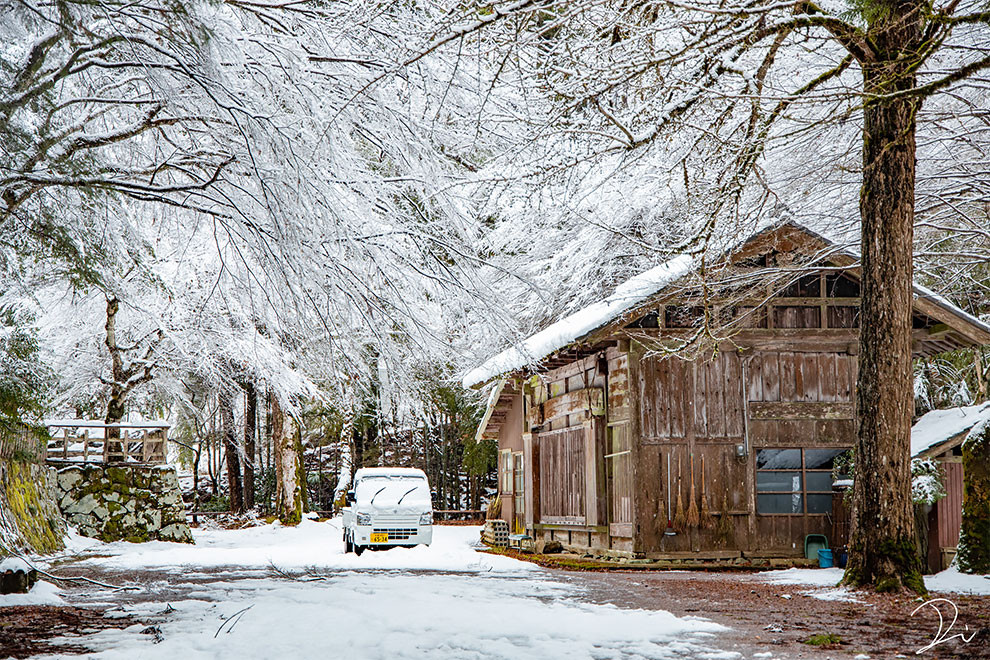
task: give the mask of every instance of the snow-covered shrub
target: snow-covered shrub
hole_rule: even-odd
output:
[[[945,496],[946,494],[941,468],[935,459],[912,459],[912,501],[916,504],[923,504],[932,505]],[[851,450],[836,458],[833,469],[833,482],[849,482],[850,486],[846,495],[848,501],[852,492],[851,483],[855,465],[855,452]]]
[[[933,459],[913,459],[912,464],[912,499],[915,504],[923,504],[932,505],[945,496],[946,492],[942,477],[942,472],[938,462]]]

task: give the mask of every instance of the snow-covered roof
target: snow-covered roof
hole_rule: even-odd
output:
[[[617,287],[614,293],[605,299],[567,316],[516,345],[491,358],[475,369],[467,373],[463,379],[464,386],[471,387],[483,383],[501,374],[519,369],[535,362],[593,331],[606,325],[617,317],[635,307],[677,279],[689,273],[694,269],[697,259],[682,255],[631,278]]]
[[[911,450],[912,457],[916,457],[928,450],[965,432],[981,422],[990,419],[990,401],[979,405],[931,411],[920,418],[912,427]]]
[[[700,263],[700,256],[681,255],[631,278],[618,286],[612,295],[567,316],[539,332],[494,356],[466,374],[461,381],[465,387],[477,387],[497,377],[536,363],[559,350],[601,328],[655,296],[672,283],[693,271]],[[858,259],[858,253],[821,233],[792,220],[770,224],[732,244],[725,252],[730,253],[761,235],[786,227],[797,229],[831,246],[849,258]],[[990,326],[962,310],[929,289],[914,284],[915,298],[926,300],[972,325],[990,337]]]
[[[426,474],[422,470],[415,468],[385,467],[368,467],[357,470],[355,474],[355,480],[366,477],[387,476],[420,477],[426,479]]]

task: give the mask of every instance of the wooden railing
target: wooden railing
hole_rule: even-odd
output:
[[[153,465],[165,463],[168,424],[107,424],[82,420],[69,420],[46,423],[51,437],[47,445],[47,457],[48,462],[71,463],[143,464]]]

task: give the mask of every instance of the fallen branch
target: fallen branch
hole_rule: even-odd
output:
[[[72,577],[55,575],[40,569],[24,556],[16,553],[10,553],[21,559],[40,575],[57,582],[75,583],[82,582],[91,584],[114,591],[141,591],[143,588],[139,586],[121,586],[103,582],[82,576]]]
[[[245,613],[255,606],[252,604],[228,617],[221,626],[220,626],[215,634],[214,638],[217,638],[226,625],[230,624],[226,631],[227,635],[231,632],[236,624],[243,615]]]

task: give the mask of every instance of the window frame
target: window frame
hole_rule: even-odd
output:
[[[816,490],[809,490],[807,475],[812,474],[823,473],[832,474],[832,468],[826,469],[807,468],[806,451],[838,451],[833,460],[853,448],[849,447],[842,448],[830,447],[803,447],[787,446],[785,447],[767,447],[759,448],[754,459],[754,508],[757,515],[764,516],[823,516],[832,515],[833,511],[831,505],[829,511],[818,513],[808,512],[808,496],[830,494],[834,492],[830,487],[828,491]],[[795,450],[800,452],[801,462],[800,468],[780,469],[759,469],[759,452]],[[759,483],[759,475],[761,473],[799,473],[801,478],[801,491],[786,491],[760,490]],[[801,512],[760,512],[759,507],[759,495],[801,495]]]
[[[499,451],[501,456],[500,465],[500,493],[505,494],[511,494],[513,491],[513,462],[511,449],[504,449]]]

